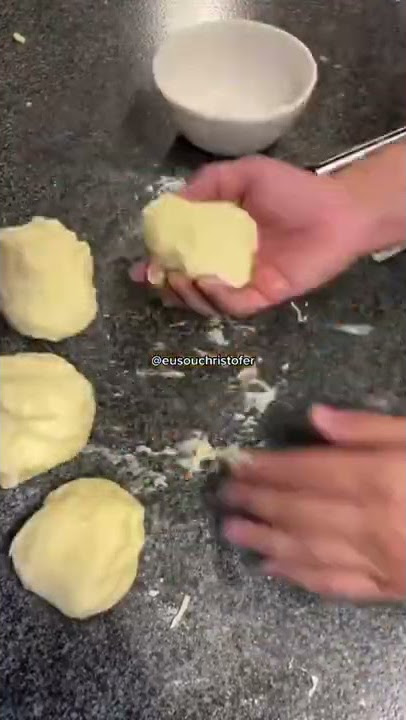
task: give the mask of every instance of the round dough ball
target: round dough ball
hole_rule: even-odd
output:
[[[80,478],[64,485],[48,495],[42,508],[27,521],[12,542],[10,553],[15,569],[24,587],[42,597],[69,617],[82,619],[107,610],[117,603],[129,590],[137,574],[139,556],[144,543],[144,510],[141,504],[126,491],[112,481],[101,478]]]
[[[153,277],[149,275],[149,280],[152,284],[161,285],[165,282],[165,271],[176,270],[191,278],[211,275],[236,288],[242,287],[250,281],[257,248],[257,225],[247,212],[232,203],[224,202],[190,202],[174,194],[167,193],[152,202],[143,210],[143,219],[145,243],[153,258],[156,266]]]
[[[50,353],[23,353],[0,357],[0,487],[10,488],[76,456],[87,443],[93,424],[96,408],[92,384],[70,364],[62,358]]]
[[[58,341],[81,332],[92,322],[97,312],[96,290],[93,285],[93,261],[89,245],[83,241],[79,241],[75,233],[64,227],[58,220],[36,217],[27,224],[0,230],[0,308],[10,325],[22,334],[52,341]]]

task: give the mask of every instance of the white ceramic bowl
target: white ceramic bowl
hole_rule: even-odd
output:
[[[310,51],[299,39],[277,27],[252,21],[237,19],[201,23],[179,30],[165,39],[154,57],[153,74],[157,87],[173,109],[177,128],[195,145],[214,154],[232,156],[249,154],[267,148],[288,129],[306,105],[317,81],[317,65]]]

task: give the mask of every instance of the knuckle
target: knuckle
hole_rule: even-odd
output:
[[[308,588],[322,595],[329,596],[336,596],[345,594],[343,584],[340,579],[333,574],[327,574],[314,579],[312,586]]]
[[[322,566],[329,565],[329,553],[328,549],[325,544],[321,544],[320,542],[314,542],[312,543],[308,543],[305,548],[307,552],[309,557],[313,563]]]
[[[382,453],[374,462],[374,469],[372,477],[372,487],[377,501],[386,505],[394,506],[404,505],[406,492],[406,452],[391,452],[389,453]]]

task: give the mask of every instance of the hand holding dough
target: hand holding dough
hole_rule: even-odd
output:
[[[37,217],[27,224],[0,230],[0,309],[10,324],[21,333],[32,337],[58,341],[81,332],[91,323],[97,312],[96,292],[93,283],[93,261],[89,245],[63,226],[58,220]]]
[[[242,287],[250,281],[257,245],[257,225],[247,212],[231,203],[225,202],[191,202],[173,194],[164,194],[147,206],[143,211],[144,235],[146,245],[156,265],[163,270],[154,277],[149,278],[153,284],[162,285],[165,279],[165,271],[176,270],[191,278],[211,275],[236,288]]]
[[[96,409],[93,389],[89,381],[69,363],[60,357],[49,353],[23,353],[0,357],[0,487],[11,488],[28,479],[76,456],[86,444],[91,431]]]
[[[126,491],[112,481],[101,478],[80,478],[64,485],[48,495],[42,508],[28,520],[13,540],[9,553],[17,573],[24,587],[42,597],[69,617],[83,619],[107,610],[117,603],[129,590],[137,574],[139,556],[144,543],[144,510],[141,504]]]

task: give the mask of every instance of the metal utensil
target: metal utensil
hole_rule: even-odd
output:
[[[318,175],[331,174],[340,170],[356,161],[364,159],[373,153],[390,144],[406,140],[406,126],[398,129],[354,147],[344,152],[330,158],[317,165],[308,166],[308,169]]]
[[[402,127],[398,129],[352,148],[347,151],[332,157],[321,163],[307,168],[317,175],[325,175],[334,173],[350,165],[354,162],[362,160],[377,151],[388,145],[406,140],[406,127]],[[403,251],[406,246],[398,246],[378,252],[372,254],[372,258],[378,262],[382,262]]]

